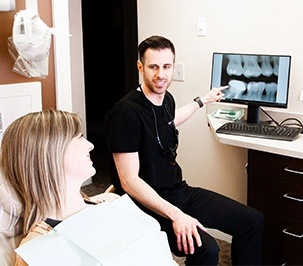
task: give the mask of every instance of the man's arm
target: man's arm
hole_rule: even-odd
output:
[[[176,126],[178,126],[182,124],[187,120],[200,108],[198,104],[196,102],[192,102],[190,103],[177,109],[176,108],[175,119],[174,121]],[[201,100],[204,105],[208,103],[221,101],[220,100],[225,95],[222,93],[222,89],[223,90],[229,87],[230,86],[222,86],[224,87],[214,88],[208,92],[205,96],[201,97]]]
[[[138,152],[133,153],[114,153],[113,155],[116,166],[123,190],[147,208],[158,214],[171,220],[173,228],[177,238],[178,250],[184,250],[185,254],[192,254],[194,251],[194,237],[198,246],[202,245],[199,233],[197,229],[198,227],[203,230],[206,231],[203,225],[196,219],[184,213],[178,208],[168,202],[158,195],[154,189],[138,176],[139,170],[139,163]]]

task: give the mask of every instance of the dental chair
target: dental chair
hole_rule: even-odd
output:
[[[15,254],[14,250],[19,244],[21,240],[22,236],[22,218],[21,205],[19,201],[18,203],[17,197],[13,189],[5,182],[0,172],[0,266],[9,266],[14,265],[15,258]]]

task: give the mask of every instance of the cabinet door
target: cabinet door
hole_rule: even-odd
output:
[[[262,264],[269,265],[303,265],[303,169],[303,160],[259,151],[249,150],[248,157],[248,205],[256,208],[263,212],[265,216],[265,227],[262,251]]]
[[[263,241],[262,258],[262,264],[271,265],[303,265],[303,258],[302,254],[303,248],[303,223],[288,218],[264,211],[265,219],[265,229]]]
[[[248,193],[248,205],[253,206],[258,209],[269,212],[273,213],[293,219],[303,221],[303,185],[300,185],[292,183],[281,181],[277,179],[262,176],[254,174],[250,176],[249,180]]]

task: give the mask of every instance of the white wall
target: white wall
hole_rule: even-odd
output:
[[[81,0],[52,0],[53,25],[57,31],[54,37],[55,67],[56,89],[56,104],[58,109],[64,110],[77,113],[81,117],[83,124],[84,136],[86,136],[86,121],[85,98],[84,75],[83,50],[82,31]],[[37,0],[27,0],[27,2],[34,2]]]
[[[55,67],[56,89],[56,104],[58,109],[64,110],[76,113],[81,117],[83,124],[83,132],[84,136],[87,136],[86,127],[86,116],[85,97],[84,74],[83,49],[82,31],[81,0],[52,0],[53,25],[56,30],[57,28],[57,33],[54,37]],[[92,182],[91,178],[82,184],[86,185]],[[37,1],[35,0],[26,0],[29,1]]]
[[[87,134],[86,129],[86,116],[85,95],[84,72],[83,43],[82,36],[82,17],[81,0],[69,0],[69,24],[71,36],[70,40],[71,58],[71,77],[72,99],[72,111],[80,115],[83,121],[84,136],[88,135]]]
[[[302,114],[303,102],[298,101],[300,91],[303,87],[302,81],[303,65],[303,18],[302,14],[303,6],[303,1],[299,0],[284,1],[280,0],[210,0],[152,0],[138,0],[138,22],[139,42],[152,34],[157,34],[165,36],[172,40],[176,48],[176,61],[185,63],[185,82],[174,81],[169,90],[174,94],[177,105],[181,106],[191,101],[195,96],[205,94],[210,88],[210,77],[212,52],[234,52],[284,54],[290,54],[292,58],[289,107],[284,111]],[[246,149],[233,147],[217,143],[206,122],[207,107],[198,112],[185,124],[180,127],[180,144],[178,160],[183,168],[184,176],[190,184],[201,186],[214,190],[240,201],[246,203],[247,180],[245,170],[247,159]],[[196,31],[197,18],[201,16],[207,18],[207,36],[197,36]]]

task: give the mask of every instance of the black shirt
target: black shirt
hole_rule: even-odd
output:
[[[145,96],[143,92],[135,90],[129,93],[113,106],[113,107],[107,114],[105,118],[105,125],[107,142],[110,153],[119,153],[138,152],[140,163],[139,176],[160,194],[164,195],[179,186],[182,180],[182,172],[178,163],[173,160],[172,155],[168,151],[177,147],[177,143],[176,130],[172,122],[175,115],[175,103],[171,94],[166,92],[162,106],[157,106],[151,103]],[[113,163],[111,174],[112,183],[116,187],[118,195],[123,193],[117,172]]]

